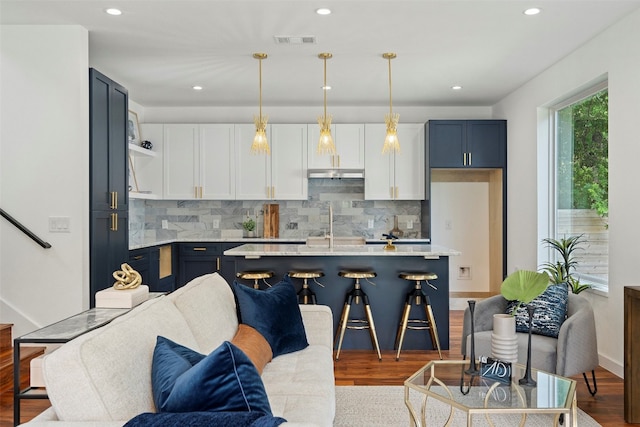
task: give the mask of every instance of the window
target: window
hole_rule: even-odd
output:
[[[574,253],[576,264],[574,273],[582,283],[592,284],[596,288],[606,288],[608,283],[608,93],[605,82],[556,106],[552,109],[555,128],[555,167],[550,169],[553,173],[554,191],[552,203],[553,209],[551,234],[557,240],[583,234],[582,242]]]

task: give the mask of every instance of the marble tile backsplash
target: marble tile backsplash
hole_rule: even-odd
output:
[[[394,216],[398,215],[398,226],[404,233],[404,238],[421,238],[421,201],[364,201],[364,179],[314,179],[309,181],[308,200],[300,201],[231,201],[209,200],[153,200],[131,199],[129,215],[129,237],[131,246],[164,240],[214,238],[243,238],[242,223],[248,214],[258,222],[256,237],[261,237],[263,232],[263,204],[268,203],[279,203],[279,238],[304,239],[309,236],[323,236],[329,227],[329,205],[334,209],[334,236],[360,236],[370,239],[380,238],[394,227]],[[166,228],[161,227],[166,220]],[[369,227],[371,220],[374,226]]]

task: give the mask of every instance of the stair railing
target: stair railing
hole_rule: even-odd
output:
[[[52,247],[51,244],[43,240],[36,235],[7,213],[7,212],[0,208],[0,215],[25,234],[37,243],[43,248],[47,249]]]

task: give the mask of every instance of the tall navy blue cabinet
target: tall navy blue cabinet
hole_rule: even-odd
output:
[[[95,292],[113,286],[112,273],[128,260],[128,189],[127,144],[128,90],[94,69],[89,69],[90,155],[90,307],[95,306]]]
[[[507,125],[506,120],[429,120],[426,125],[426,134],[429,157],[429,182],[487,182],[489,190],[489,233],[490,237],[489,248],[490,265],[489,269],[491,294],[499,293],[499,286],[506,275],[507,265],[506,261],[507,201]],[[430,200],[422,204],[424,209],[430,209]]]

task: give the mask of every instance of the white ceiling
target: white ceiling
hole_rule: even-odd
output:
[[[109,0],[0,0],[0,24],[78,24],[89,30],[90,65],[127,87],[131,99],[144,106],[252,106],[258,103],[258,61],[251,56],[255,52],[266,52],[269,56],[263,63],[263,106],[322,106],[323,65],[317,54],[330,51],[334,57],[327,61],[327,81],[333,88],[328,94],[328,106],[389,105],[388,64],[380,55],[391,50],[399,56],[392,62],[393,106],[483,106],[491,105],[596,35],[640,6],[640,0],[495,0],[389,0],[385,1],[335,0],[250,1],[244,0]],[[276,45],[275,35],[315,36],[318,43],[309,45]],[[532,6],[540,7],[543,13],[532,17],[525,16],[522,10]],[[115,18],[104,13],[107,7],[119,7],[124,13]],[[314,11],[320,6],[332,8],[332,15],[319,16]],[[459,92],[449,89],[454,83],[464,86]],[[205,89],[197,92],[190,88],[196,83]]]

